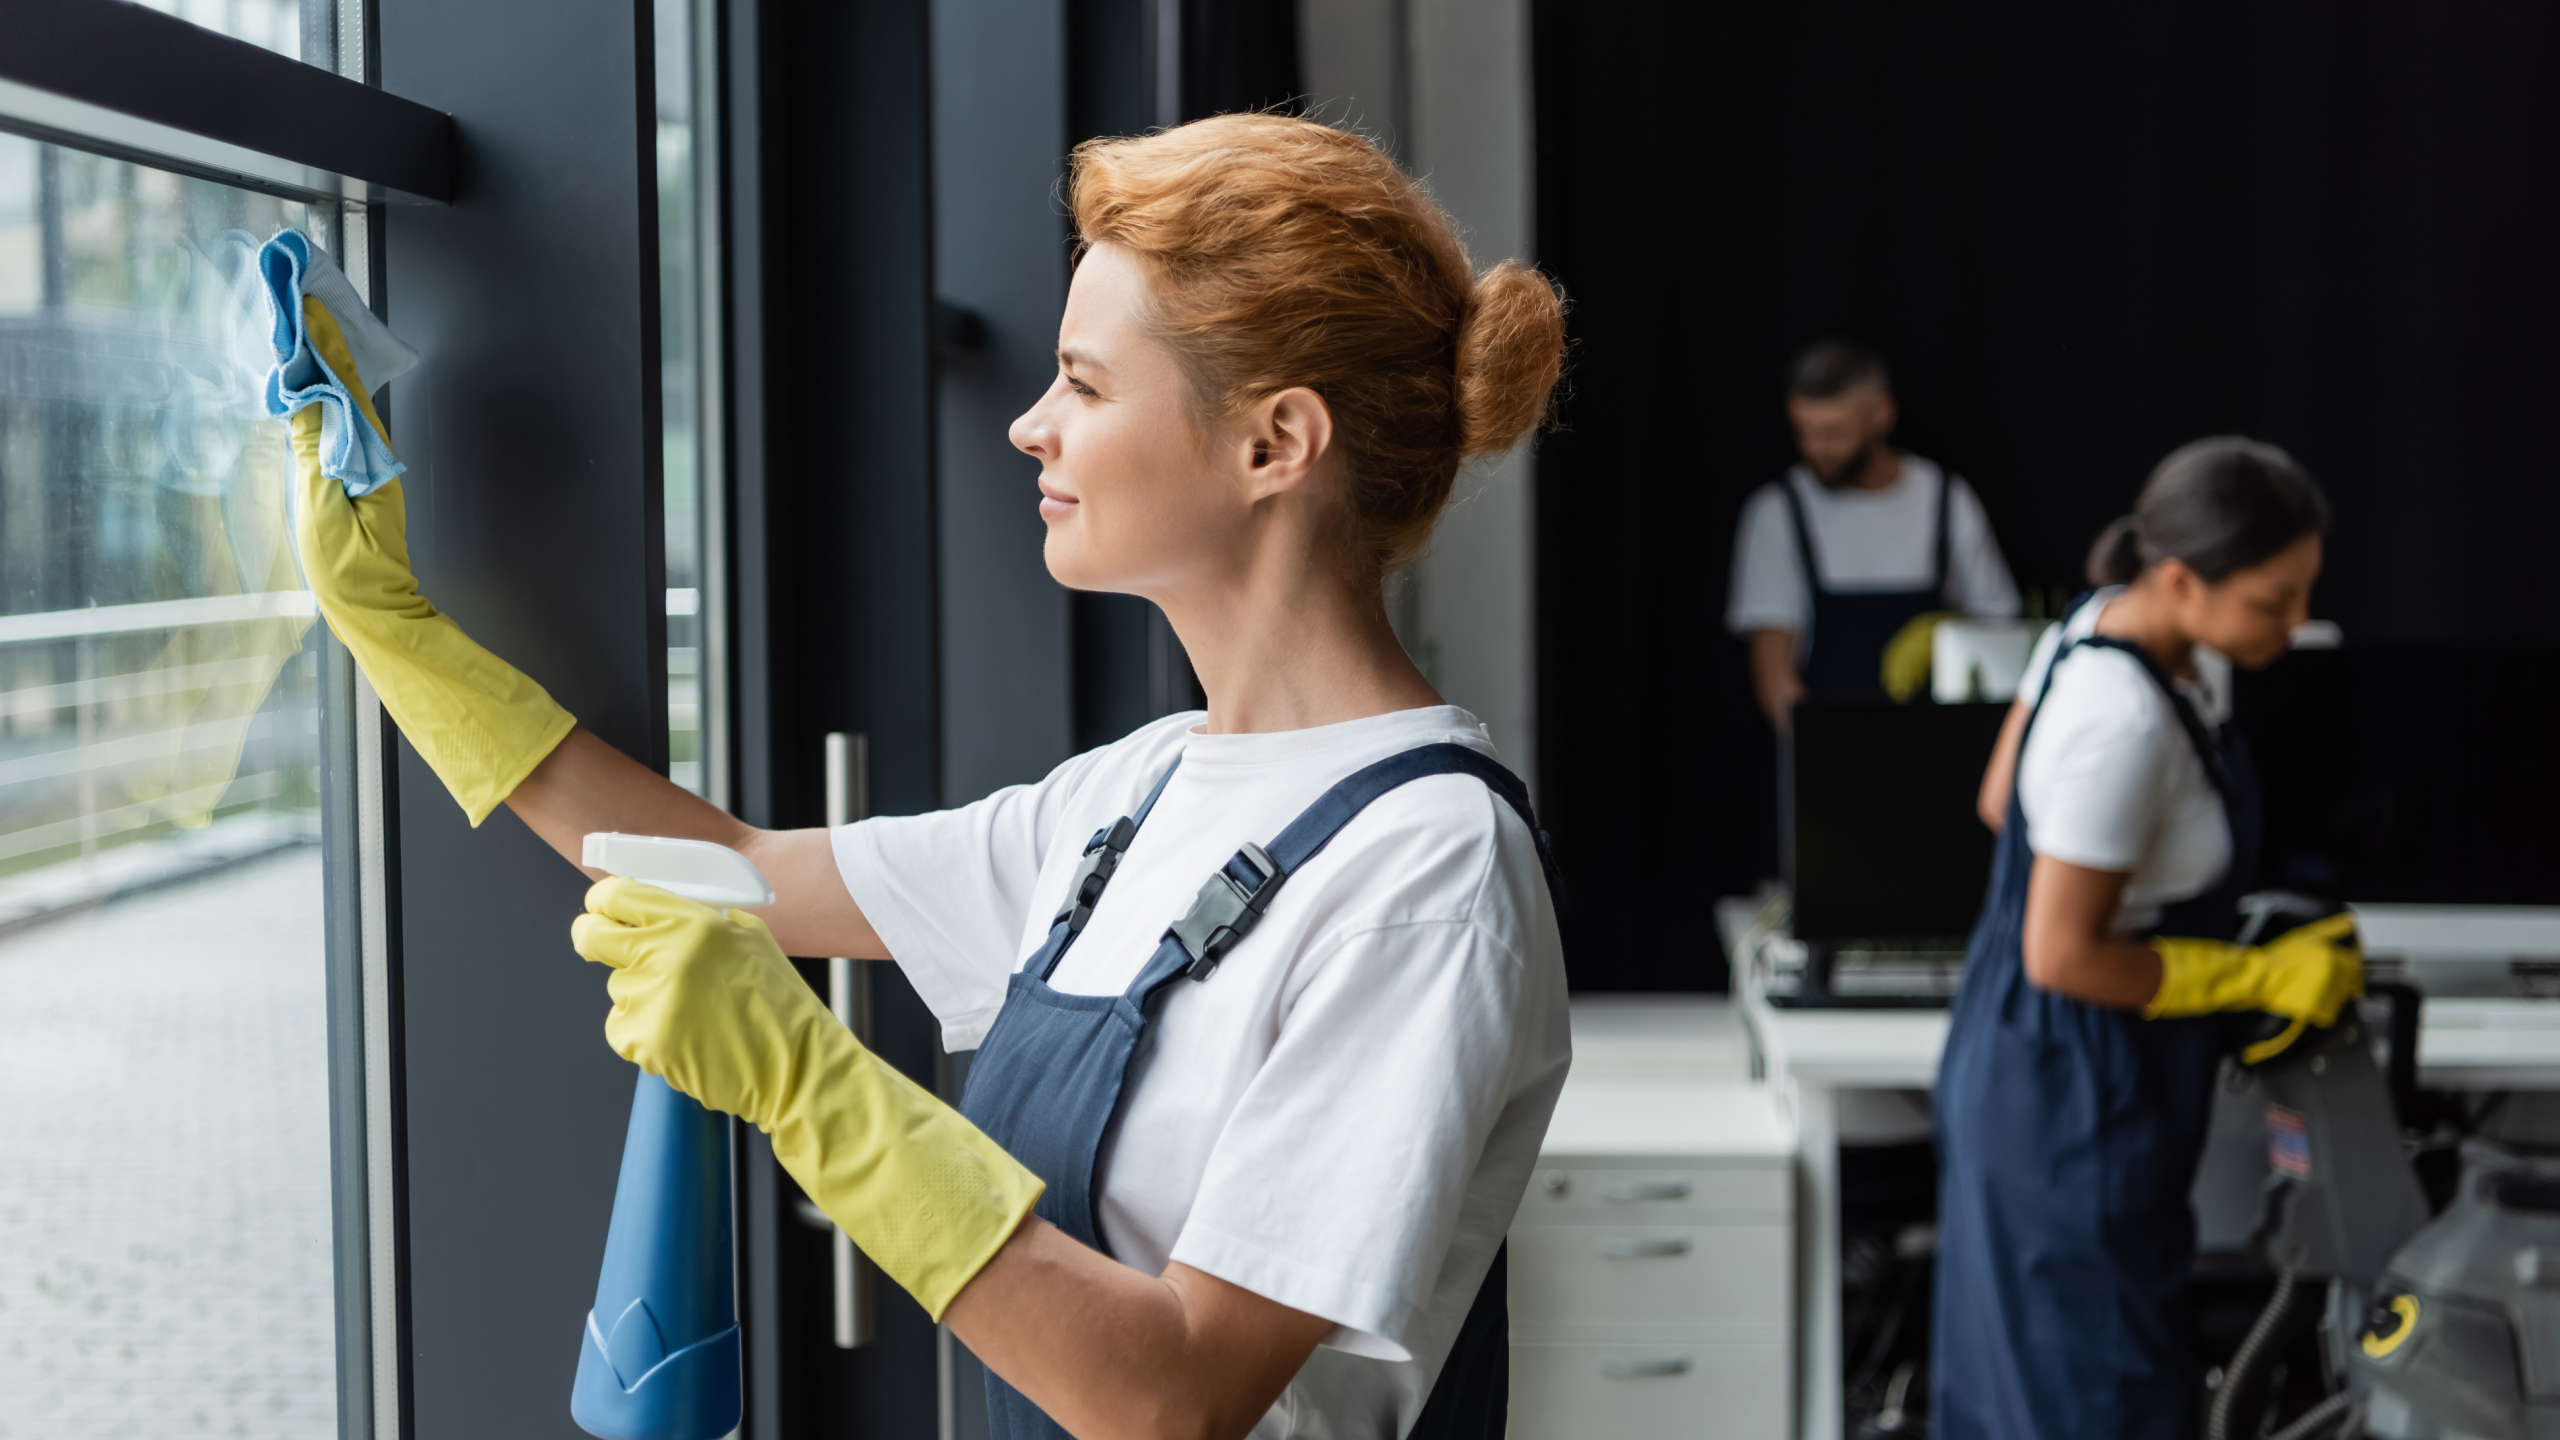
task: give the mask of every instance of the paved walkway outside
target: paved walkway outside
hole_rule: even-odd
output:
[[[317,848],[304,847],[0,940],[0,1440],[219,1435],[321,1440],[335,1436],[321,873]]]

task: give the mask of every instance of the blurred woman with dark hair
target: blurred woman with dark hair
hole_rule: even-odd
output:
[[[2229,718],[2230,666],[2262,667],[2284,654],[2321,566],[2328,505],[2313,480],[2277,447],[2224,436],[2182,446],[2155,469],[2132,514],[2107,527],[2089,558],[2092,592],[2038,646],[1982,786],[1982,815],[2000,834],[1991,888],[1971,942],[1936,1092],[1942,1188],[1933,1404],[1937,1440],[2031,1436],[2178,1438],[2196,1431],[2204,1395],[2183,1295],[2195,1247],[2189,1202],[2218,1065],[2235,1040],[2229,1016],[2257,1012],[2325,1026],[2361,987],[2360,952],[2343,914],[2251,947],[2230,943],[2255,857],[2258,790]]]

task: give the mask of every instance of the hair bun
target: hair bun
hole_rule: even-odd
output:
[[[1462,453],[1469,458],[1505,453],[1543,421],[1561,372],[1564,352],[1564,300],[1544,274],[1516,260],[1504,260],[1476,281],[1457,338],[1456,377]]]
[[[2141,574],[2145,564],[2136,516],[2128,514],[2112,521],[2101,533],[2090,550],[2084,569],[2090,584],[2099,587],[2128,584]]]

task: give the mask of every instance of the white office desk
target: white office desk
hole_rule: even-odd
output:
[[[1838,1159],[1841,1092],[1861,1089],[1906,1090],[1932,1087],[1948,1024],[1947,1013],[1935,1010],[1790,1010],[1769,1005],[1756,986],[1756,968],[1738,955],[1734,973],[1743,1019],[1756,1047],[1756,1060],[1797,1129],[1798,1194],[1799,1440],[1841,1440],[1844,1429]],[[2560,1000],[2431,1000],[2421,1010],[2420,1084],[2437,1089],[2560,1089]]]

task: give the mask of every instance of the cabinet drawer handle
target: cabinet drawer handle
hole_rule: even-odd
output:
[[[1601,1197],[1606,1201],[1624,1203],[1665,1202],[1688,1199],[1692,1193],[1691,1183],[1683,1181],[1655,1181],[1635,1182],[1620,1181],[1604,1184]]]
[[[1601,1371],[1604,1377],[1615,1379],[1641,1379],[1674,1377],[1688,1373],[1692,1368],[1692,1361],[1686,1357],[1640,1360],[1615,1358],[1602,1361]]]
[[[1603,1242],[1601,1252],[1605,1257],[1630,1259],[1678,1257],[1690,1253],[1693,1247],[1691,1240],[1684,1237],[1646,1238],[1613,1238]]]

